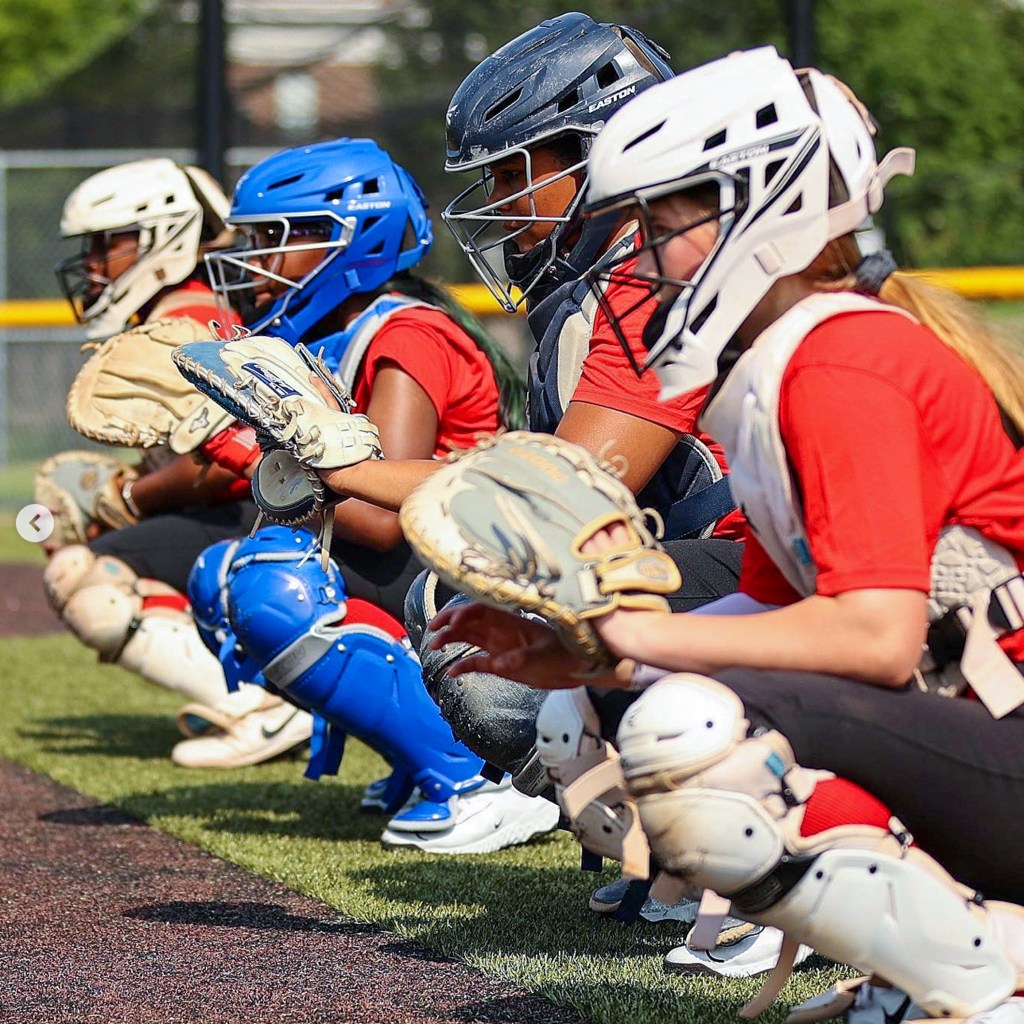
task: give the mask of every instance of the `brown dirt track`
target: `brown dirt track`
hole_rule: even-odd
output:
[[[49,632],[61,631],[63,627],[45,600],[42,584],[42,566],[26,564],[1,564],[0,569],[0,637],[37,635]]]
[[[96,1022],[239,1024],[341,1022],[355,1024],[579,1024],[578,1015],[369,926],[346,921],[332,908],[207,854],[22,767],[0,760],[0,1020],[24,1024]],[[41,597],[38,566],[0,566],[0,636],[48,632],[61,628]]]

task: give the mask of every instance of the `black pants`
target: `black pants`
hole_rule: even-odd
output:
[[[743,545],[734,541],[716,539],[668,540],[664,545],[665,549],[679,568],[683,581],[682,588],[668,598],[672,611],[690,611],[715,599],[734,593],[737,588]]]
[[[366,600],[385,610],[400,622],[404,622],[404,599],[413,581],[423,569],[408,544],[403,541],[390,551],[382,552],[336,540],[331,546],[331,554],[340,567],[349,595]]]
[[[917,842],[959,880],[988,896],[1024,904],[1024,716],[1019,712],[997,722],[979,702],[925,694],[911,685],[896,691],[826,675],[733,669],[715,675],[741,698],[753,723],[775,727],[789,740],[800,765],[829,770],[857,784],[884,802],[913,833]]]
[[[149,517],[132,526],[106,533],[89,543],[89,547],[95,555],[108,555],[120,559],[141,577],[160,580],[184,594],[190,570],[199,554],[209,546],[219,541],[248,534],[255,520],[257,506],[250,500],[185,509],[180,512]]]

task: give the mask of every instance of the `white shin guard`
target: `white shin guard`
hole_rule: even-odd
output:
[[[731,899],[735,913],[754,922],[784,929],[790,939],[812,946],[825,955],[881,977],[907,992],[923,1009],[938,1016],[962,1016],[991,1007],[1014,991],[1020,966],[1011,961],[1004,935],[1023,919],[1004,903],[981,907],[930,857],[909,845],[913,841],[895,818],[887,830],[867,825],[843,825],[808,837],[799,834],[806,802],[817,783],[833,776],[797,766],[787,740],[775,731],[749,737],[743,705],[730,689],[706,677],[681,673],[656,683],[625,714],[618,736],[624,774],[655,856],[666,870],[701,888],[710,888]]]
[[[98,652],[101,661],[115,663],[190,700],[212,705],[225,696],[226,686],[220,663],[202,642],[189,611],[166,607],[144,608],[144,598],[159,595],[179,596],[173,588],[154,580],[140,579],[126,564],[111,556],[95,556],[85,545],[72,545],[59,550],[51,559],[44,573],[44,585],[49,602],[82,643]]]
[[[148,681],[177,693],[189,700],[207,705],[214,704],[226,695],[226,683],[220,662],[205,646],[189,613],[182,613],[176,617],[143,613],[136,621],[134,629],[115,660],[116,664],[136,673]]]
[[[537,748],[540,759],[555,786],[556,798],[574,833],[584,848],[595,854],[622,862],[624,877],[647,878],[649,871],[649,848],[640,826],[635,804],[625,789],[617,752],[601,737],[598,717],[585,688],[551,691],[537,716]]]

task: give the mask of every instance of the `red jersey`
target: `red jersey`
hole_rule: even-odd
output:
[[[224,319],[217,306],[211,288],[200,280],[190,279],[177,286],[158,301],[152,312],[158,317],[189,317],[201,324]],[[199,450],[212,462],[218,462],[216,455],[220,450],[230,447],[232,439],[245,429],[236,426],[228,428],[201,445]],[[211,503],[217,504],[240,500],[251,496],[250,482],[240,476],[210,498]],[[241,325],[241,318],[232,310],[224,326]],[[239,466],[226,459],[223,464],[233,472],[239,473]]]
[[[366,411],[377,373],[383,364],[393,363],[415,380],[431,400],[439,419],[435,455],[442,456],[454,449],[474,447],[479,433],[494,433],[500,426],[498,415],[498,391],[493,369],[486,355],[472,338],[442,310],[417,306],[395,312],[386,320],[369,345],[355,382],[354,397],[357,411]]]
[[[625,413],[665,427],[678,433],[694,435],[710,449],[723,472],[727,472],[727,460],[722,446],[697,428],[697,421],[708,392],[708,387],[696,389],[665,402],[659,401],[660,383],[652,370],[638,377],[629,360],[603,309],[599,307],[592,328],[589,352],[583,363],[582,374],[571,399]],[[641,340],[643,327],[653,313],[656,303],[651,298],[633,313],[627,312],[637,301],[639,290],[636,286],[613,279],[605,291],[604,300],[620,320],[623,331],[630,343],[634,360],[640,365],[648,354]],[[736,509],[719,521],[714,532],[714,537],[741,540],[745,529],[742,514]],[[627,276],[635,265],[635,259],[624,264],[620,273]]]
[[[867,588],[930,590],[930,559],[941,529],[952,524],[972,527],[1009,550],[1024,568],[1024,461],[1003,428],[997,404],[981,377],[928,329],[900,315],[883,311],[847,313],[824,322],[808,334],[788,363],[781,382],[779,416],[781,434],[803,509],[808,542],[817,570],[816,592],[826,596]],[[788,605],[799,598],[753,537],[747,538],[739,589],[760,601]]]
[[[204,325],[213,320],[219,321],[225,319],[220,312],[211,289],[208,285],[198,280],[191,279],[182,283],[157,302],[154,311],[158,317],[189,317]],[[241,318],[231,309],[226,326],[241,324]]]

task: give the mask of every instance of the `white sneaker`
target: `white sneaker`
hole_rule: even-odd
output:
[[[642,919],[652,923],[667,921],[680,922],[691,925],[695,922],[699,907],[699,902],[685,898],[671,905],[648,896],[643,905],[639,915]],[[595,890],[591,895],[588,907],[597,914],[612,915],[617,911],[630,884],[629,879],[622,878]]]
[[[172,750],[171,759],[175,764],[186,767],[219,768],[233,768],[257,764],[272,759],[310,740],[313,728],[313,716],[277,697],[266,695],[267,699],[257,709],[225,723],[227,728],[205,735],[179,742]]]
[[[929,1017],[927,1013],[911,1000],[910,996],[898,989],[874,984],[868,976],[838,982],[825,992],[797,1004],[790,1009],[785,1024],[814,1024],[819,1021],[841,1019],[848,1024],[895,1024]]]
[[[723,923],[714,950],[693,949],[685,943],[671,950],[664,959],[665,973],[709,973],[732,978],[747,978],[769,971],[777,964],[783,941],[782,932],[777,929],[751,924],[729,916]],[[795,961],[798,965],[813,952],[808,946],[800,946]]]
[[[1024,1024],[1024,998],[1018,997],[1011,997],[989,1010],[980,1012],[967,1018],[964,1024]]]
[[[240,718],[254,711],[278,706],[282,699],[269,693],[261,686],[243,682],[235,692],[223,692],[217,700],[210,703],[193,702],[185,705],[177,711],[176,722],[180,731],[187,739],[227,730]]]
[[[513,787],[509,778],[498,784],[485,782],[465,794],[455,796],[445,802],[447,815],[454,823],[439,831],[430,824],[416,832],[404,829],[413,823],[401,820],[417,806],[411,804],[390,821],[381,838],[382,845],[389,848],[414,848],[429,852],[448,854],[474,854],[494,852],[509,846],[525,843],[536,836],[553,830],[559,821],[559,811],[556,805],[542,798],[525,796]],[[427,818],[432,819],[437,816],[432,813]]]

